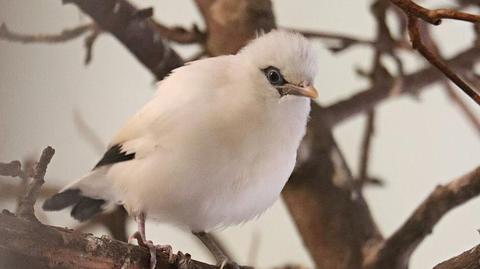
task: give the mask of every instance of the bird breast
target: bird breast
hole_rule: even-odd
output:
[[[221,106],[213,106],[200,102],[188,109],[196,113],[177,114],[176,126],[163,135],[155,152],[143,159],[121,163],[112,169],[112,176],[123,179],[118,180],[121,189],[124,193],[126,209],[130,211],[146,211],[148,216],[162,222],[173,223],[193,231],[206,231],[221,227],[240,223],[255,217],[272,205],[279,195],[294,167],[297,148],[304,134],[309,105],[309,101],[304,98],[293,97],[292,103],[280,102],[265,109],[265,104],[251,104],[238,107],[228,104]],[[126,178],[135,177],[134,181]]]

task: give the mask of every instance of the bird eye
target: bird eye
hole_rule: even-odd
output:
[[[282,75],[278,69],[274,67],[269,67],[265,69],[264,68],[264,72],[266,77],[272,85],[277,86],[283,85],[286,82]]]

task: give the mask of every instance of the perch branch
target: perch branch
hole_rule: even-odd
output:
[[[27,188],[27,191],[20,201],[17,213],[18,217],[24,218],[31,221],[38,221],[34,214],[34,205],[38,197],[41,187],[44,183],[44,175],[45,177],[47,167],[55,152],[54,148],[48,147],[42,151],[41,156],[39,160],[36,164],[34,170],[34,174],[32,179]]]
[[[150,254],[146,248],[103,237],[99,238],[64,228],[43,225],[13,216],[14,215],[5,210],[0,216],[0,263],[0,268],[119,268],[130,269],[149,268]],[[188,254],[184,255],[179,252],[175,257],[175,261],[172,265],[168,263],[168,258],[158,254],[156,269],[214,269],[219,267],[192,260]],[[240,268],[247,269],[245,266]]]
[[[420,205],[400,228],[391,236],[379,245],[376,252],[370,253],[370,257],[367,261],[366,269],[397,268],[404,268],[408,262],[412,253],[425,237],[430,234],[437,223],[444,215],[452,209],[466,202],[480,194],[480,167],[477,168],[461,177],[452,181],[446,185],[439,185]]]

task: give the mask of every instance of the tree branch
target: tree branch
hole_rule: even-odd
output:
[[[418,245],[423,241],[426,236],[430,234],[437,223],[444,215],[452,209],[466,202],[480,194],[480,167],[477,168],[465,175],[452,181],[446,185],[439,185],[413,213],[401,227],[391,236],[379,245],[375,252],[370,253],[366,261],[366,269],[374,269],[390,268],[394,269],[401,268],[406,268],[411,255]]]
[[[48,147],[43,150],[40,159],[36,164],[34,170],[34,174],[32,180],[28,185],[27,190],[25,194],[22,198],[19,203],[18,211],[17,215],[22,218],[32,221],[38,221],[34,213],[34,205],[38,197],[41,187],[44,183],[44,175],[45,177],[47,167],[53,156],[55,152],[54,148]]]
[[[389,0],[394,4],[404,11],[407,15],[416,17],[421,19],[431,24],[435,25],[439,25],[442,19],[452,19],[465,21],[469,22],[476,23],[480,22],[480,16],[467,13],[461,12],[451,9],[437,9],[433,10],[427,9],[415,3],[410,0]]]
[[[336,125],[351,117],[367,111],[390,97],[394,97],[400,94],[418,94],[421,90],[443,78],[442,73],[438,72],[435,67],[426,67],[416,72],[406,75],[402,81],[401,91],[397,90],[398,85],[391,83],[386,83],[383,85],[377,85],[361,91],[344,100],[339,101],[331,105],[326,107],[323,116],[328,123],[332,126]],[[472,47],[458,54],[446,62],[452,68],[471,68],[476,61],[480,58],[480,48]]]
[[[480,245],[477,245],[477,246],[467,251],[466,251],[459,255],[443,262],[435,266],[434,269],[478,269],[479,267],[480,253]]]
[[[129,49],[135,57],[153,73],[159,81],[173,69],[182,65],[183,61],[180,57],[165,41],[161,35],[157,30],[153,20],[144,16],[140,16],[139,10],[126,0],[104,0],[100,1],[94,0],[64,0],[64,2],[76,4],[80,9],[91,17],[98,24],[100,28],[111,33],[125,46]]]
[[[0,175],[2,176],[6,176],[15,177],[23,175],[23,171],[21,169],[21,165],[20,161],[16,160],[8,163],[0,163]]]
[[[21,34],[10,31],[7,27],[3,22],[0,26],[0,39],[16,42],[27,43],[58,43],[72,40],[90,31],[94,30],[96,26],[94,23],[90,23],[82,25],[72,28],[63,30],[58,34],[40,34],[36,35],[28,34]]]
[[[423,43],[421,37],[419,23],[419,18],[432,24],[439,25],[442,18],[447,18],[468,21],[475,23],[480,22],[480,16],[456,11],[449,9],[428,10],[416,4],[409,0],[391,0],[391,2],[395,4],[407,14],[408,20],[408,30],[411,40],[413,48],[417,50],[420,54],[449,78],[453,82],[478,104],[480,105],[480,95],[465,81],[459,76],[437,55],[426,46]]]
[[[0,263],[0,268],[102,268],[116,268],[131,269],[149,268],[150,255],[148,249],[104,237],[98,238],[91,235],[73,231],[68,229],[44,225],[15,217],[10,213],[4,211],[0,216]],[[168,258],[158,254],[156,269],[213,269],[218,267],[191,260],[188,254],[177,253],[174,264],[168,264]]]

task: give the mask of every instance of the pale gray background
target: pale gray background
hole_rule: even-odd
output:
[[[38,153],[45,145],[51,145],[57,150],[48,172],[48,184],[60,186],[88,171],[101,155],[78,133],[73,120],[74,111],[78,111],[87,123],[94,128],[105,144],[127,118],[153,94],[153,78],[120,43],[108,34],[102,34],[95,44],[93,64],[83,67],[84,48],[82,39],[59,45],[23,45],[0,41],[0,161],[7,161]],[[379,105],[376,136],[373,143],[372,174],[387,180],[386,188],[369,188],[366,193],[374,215],[384,233],[388,235],[396,229],[437,184],[446,182],[466,172],[479,164],[480,154],[479,137],[438,85],[421,94],[418,101],[408,97],[397,98]],[[290,262],[312,266],[283,204],[280,200],[276,205],[256,220],[244,225],[223,230],[220,235],[234,252],[240,263],[253,263],[261,269]],[[373,24],[367,1],[302,1],[274,0],[274,9],[279,25],[349,33],[368,38],[373,36]],[[475,229],[480,228],[480,201],[474,200],[444,217],[434,230],[434,234],[422,243],[412,259],[412,269],[428,268],[479,243],[480,237]],[[12,30],[27,33],[53,33],[89,20],[72,5],[61,5],[60,0],[0,0],[0,22],[6,22]],[[354,74],[352,66],[369,67],[371,53],[369,49],[359,47],[338,55],[331,55],[320,42],[315,42],[322,69],[315,84],[320,91],[320,103],[329,104],[367,86],[367,82]],[[135,0],[140,7],[155,6],[155,17],[169,25],[179,24],[189,26],[194,22],[201,24],[201,19],[191,1],[149,1]],[[172,244],[175,250],[189,251],[196,259],[209,259],[207,253],[190,234],[168,226],[148,223],[147,231],[155,242]],[[335,135],[352,168],[356,171],[364,117],[356,117],[335,129]],[[473,37],[468,24],[444,22],[435,32],[446,55],[451,55],[470,44]],[[48,214],[49,223],[61,226],[72,226],[76,223],[64,212]],[[414,70],[424,65],[424,61],[408,56],[407,70]],[[249,254],[254,238],[259,240],[257,259]],[[183,56],[193,55],[195,47],[179,49]],[[450,1],[425,1],[438,7]],[[480,118],[480,110],[472,101],[468,103]],[[1,207],[13,208],[13,203]],[[106,231],[94,230],[99,235]],[[135,230],[132,222],[129,229]]]

